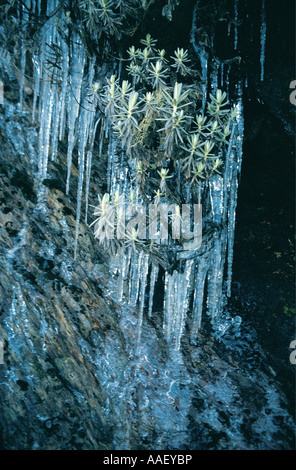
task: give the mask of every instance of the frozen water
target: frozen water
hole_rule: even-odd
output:
[[[260,77],[261,81],[264,81],[265,65],[265,58],[266,38],[267,30],[266,19],[266,15],[265,0],[262,0],[261,24],[260,35],[260,55],[261,73]]]
[[[239,2],[238,0],[234,0],[234,17],[235,21],[234,34],[234,50],[237,50],[238,44],[238,24],[237,26],[238,18],[238,6]]]
[[[46,178],[49,158],[56,161],[59,148],[59,141],[68,138],[66,192],[70,192],[73,150],[77,147],[78,161],[78,175],[74,254],[77,255],[83,195],[85,195],[85,221],[87,221],[93,150],[95,141],[98,136],[99,152],[102,156],[104,136],[109,140],[107,186],[109,192],[114,193],[119,189],[120,193],[126,196],[130,193],[135,165],[120,148],[109,121],[96,115],[96,100],[93,87],[96,71],[95,59],[88,57],[78,34],[73,33],[69,42],[60,33],[52,18],[48,20],[40,34],[39,50],[33,54],[34,89],[32,119],[36,120],[36,107],[39,119],[38,178],[40,183]],[[232,265],[238,181],[241,167],[244,123],[243,118],[242,87],[240,83],[237,87],[236,108],[237,116],[232,128],[228,150],[219,156],[224,159],[224,171],[222,176],[215,176],[206,184],[201,185],[193,190],[189,184],[184,185],[184,197],[187,202],[193,202],[198,193],[198,200],[203,200],[206,223],[212,224],[215,233],[203,241],[204,250],[192,251],[190,257],[183,253],[174,269],[164,272],[163,327],[164,335],[171,348],[178,351],[186,324],[191,325],[191,341],[195,341],[202,322],[202,317],[205,307],[211,319],[217,319],[223,310],[223,290],[226,286],[227,296],[231,295]],[[146,312],[148,317],[153,316],[154,294],[159,274],[159,264],[150,262],[149,254],[126,248],[117,259],[118,284],[117,299],[139,309],[138,348],[141,343],[141,328]],[[231,65],[227,64],[227,72],[223,63],[210,58],[207,48],[198,42],[197,25],[197,8],[195,8],[191,34],[191,41],[200,61],[202,81],[202,99],[201,112],[204,114],[209,91],[215,95],[220,80],[221,87],[226,82],[228,99]],[[266,31],[265,8],[263,0],[261,36],[261,76],[264,72],[264,62]],[[20,88],[20,104],[23,96],[23,81],[26,65],[26,51],[24,41],[21,45],[21,60],[22,78]],[[234,49],[238,48],[238,0],[234,0],[235,21],[234,36]],[[57,2],[53,0],[47,2],[48,15],[56,7]],[[59,49],[59,57],[51,61],[53,48]],[[141,193],[135,185],[136,202],[141,202]],[[43,200],[44,192],[41,187],[38,194],[38,202]],[[224,275],[224,265],[227,260],[226,279]],[[121,74],[121,61],[117,76]]]

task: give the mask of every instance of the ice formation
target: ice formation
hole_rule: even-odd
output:
[[[139,319],[137,345],[141,345],[141,329],[145,313],[149,317],[153,316],[157,285],[163,284],[163,328],[164,336],[171,347],[178,351],[185,328],[189,325],[191,342],[195,344],[205,310],[210,321],[216,321],[222,311],[226,296],[231,296],[232,265],[238,181],[241,167],[243,134],[244,129],[242,99],[242,86],[238,85],[234,101],[237,115],[232,126],[228,150],[224,156],[224,176],[217,176],[199,187],[199,196],[205,206],[205,232],[202,245],[198,250],[189,250],[177,253],[176,262],[171,268],[162,266],[146,252],[130,247],[118,255],[115,261],[118,280],[117,299],[139,309]],[[95,91],[96,61],[88,55],[78,33],[72,33],[70,42],[60,27],[66,20],[62,13],[57,20],[50,16],[59,3],[55,0],[49,0],[47,4],[48,21],[44,24],[40,38],[39,50],[32,53],[34,84],[32,119],[39,121],[38,177],[40,182],[47,177],[49,159],[56,160],[58,156],[59,142],[67,138],[67,175],[65,186],[67,195],[70,190],[73,152],[77,150],[78,162],[77,204],[74,251],[76,258],[77,252],[83,195],[85,199],[85,222],[88,218],[88,200],[91,178],[92,156],[95,141],[99,143],[100,156],[103,150],[103,139],[108,140],[108,170],[107,181],[108,191],[114,194],[118,189],[124,196],[135,190],[136,203],[142,200],[131,177],[132,168],[111,129],[110,123],[98,113]],[[200,61],[202,80],[202,104],[201,113],[205,112],[208,94],[216,92],[219,80],[221,87],[229,85],[230,63],[225,71],[224,64],[210,60],[207,50],[196,42],[196,10],[191,41]],[[26,49],[21,43],[21,70],[24,77],[26,62]],[[184,189],[188,203],[192,200],[191,186],[187,184]],[[262,25],[262,56],[264,52],[266,30]],[[23,89],[21,84],[20,91],[20,105],[22,105]],[[237,27],[235,27],[235,50],[237,47]],[[117,79],[121,72],[120,67],[117,71]],[[238,4],[235,0],[236,17]],[[60,51],[56,58],[55,50]]]
[[[69,194],[72,164],[72,157],[75,146],[77,146],[78,154],[78,169],[77,204],[74,253],[76,258],[84,179],[86,186],[86,216],[87,220],[88,197],[91,172],[92,154],[96,130],[98,123],[95,119],[96,102],[92,87],[95,73],[95,63],[93,59],[87,58],[85,48],[78,34],[73,34],[70,43],[64,35],[60,33],[56,20],[53,16],[47,21],[42,30],[39,51],[34,53],[32,58],[33,62],[34,94],[33,99],[32,120],[38,119],[40,125],[39,138],[38,174],[40,182],[47,177],[47,170],[49,155],[53,161],[57,159],[58,143],[68,135],[67,163],[66,194]],[[57,0],[47,1],[47,13],[48,17],[54,11],[58,4]],[[21,52],[22,62],[24,61],[25,53],[22,46]],[[20,93],[20,105],[22,101],[22,87]],[[55,56],[55,50],[59,51],[59,56]],[[37,104],[38,102],[38,117],[36,116]],[[66,18],[59,18],[60,23]]]
[[[234,34],[234,50],[237,50],[238,44],[238,24],[237,26],[238,18],[238,8],[239,0],[234,0],[234,17],[235,21]]]
[[[163,328],[164,336],[170,346],[176,350],[180,349],[181,339],[187,321],[190,327],[190,337],[193,345],[196,341],[198,332],[201,326],[203,313],[206,305],[206,310],[210,320],[216,321],[222,311],[225,301],[225,296],[231,296],[231,286],[235,222],[238,180],[240,172],[242,156],[243,125],[242,87],[238,85],[236,108],[237,115],[233,126],[225,163],[224,175],[213,177],[204,190],[209,199],[209,210],[207,215],[210,222],[217,227],[212,235],[205,234],[201,248],[195,252],[189,251],[177,254],[178,266],[172,271],[164,269],[163,276],[164,287],[163,306]],[[139,305],[139,322],[138,345],[141,337],[141,327],[143,319],[143,312],[147,311],[149,318],[153,312],[153,298],[155,294],[155,287],[160,267],[151,260],[143,251],[138,252],[129,250],[118,255],[117,264],[117,271],[119,279],[118,301],[125,301],[131,306]],[[110,175],[114,174],[118,175],[118,185],[122,177],[124,187],[129,188],[129,184],[125,177],[124,168],[124,163],[116,154],[116,148],[112,148],[112,156],[109,160],[110,170]]]
[[[266,38],[267,31],[266,18],[266,13],[265,0],[262,0],[261,24],[260,33],[260,55],[261,73],[260,77],[261,81],[264,81],[265,65],[265,58]]]

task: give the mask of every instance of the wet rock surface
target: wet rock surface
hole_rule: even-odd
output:
[[[59,450],[98,449],[189,449],[295,449],[295,367],[289,363],[289,344],[295,337],[293,234],[294,230],[294,197],[293,144],[282,127],[291,135],[294,116],[292,108],[287,111],[289,81],[294,79],[286,24],[289,13],[279,5],[280,11],[268,25],[266,74],[268,81],[260,84],[255,72],[249,76],[249,87],[245,94],[250,103],[245,103],[246,116],[244,157],[238,203],[232,296],[224,315],[213,332],[205,322],[194,348],[184,334],[180,352],[169,350],[163,337],[161,312],[154,313],[151,319],[144,313],[140,348],[137,352],[138,311],[116,303],[117,284],[109,268],[107,255],[99,247],[90,228],[80,221],[78,255],[74,261],[75,214],[78,172],[75,154],[69,196],[64,195],[67,169],[65,151],[62,144],[57,162],[49,162],[48,177],[38,186],[36,143],[38,127],[31,122],[29,108],[23,114],[18,111],[18,83],[14,77],[4,75],[5,106],[0,106],[0,309],[0,339],[4,344],[4,365],[0,365],[0,449],[55,449]],[[187,41],[192,19],[187,13],[196,3],[188,1],[178,12],[176,20],[162,31],[168,42],[175,36],[176,23],[180,23],[178,38]],[[106,168],[94,158],[90,202],[95,205]],[[258,66],[258,57],[252,57],[248,69]],[[158,21],[151,24],[159,31]],[[31,98],[25,95],[27,104]],[[247,48],[250,42],[246,35]]]
[[[51,177],[39,187],[35,179],[35,163],[34,142],[37,130],[31,125],[29,114],[17,112],[17,107],[7,103],[0,110],[1,145],[0,149],[1,179],[0,215],[1,219],[0,337],[4,344],[4,365],[0,365],[0,385],[1,407],[0,414],[1,446],[5,449],[293,449],[295,431],[293,413],[283,378],[265,350],[251,322],[241,320],[241,311],[230,305],[215,331],[201,330],[196,347],[191,346],[185,334],[179,352],[168,349],[163,338],[161,312],[150,319],[144,315],[140,348],[136,351],[138,311],[115,302],[116,281],[110,274],[107,255],[100,250],[89,227],[82,222],[80,226],[79,246],[77,259],[72,258],[75,226],[75,196],[77,177],[74,168],[70,196],[65,197],[66,162],[61,154],[57,163],[50,163],[49,173]],[[291,383],[294,369],[288,365],[286,372]],[[93,200],[99,189],[93,182],[92,192]],[[291,321],[287,329],[291,332]]]

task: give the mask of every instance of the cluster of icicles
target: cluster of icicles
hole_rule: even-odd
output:
[[[218,86],[218,77],[220,74],[220,88],[227,87],[227,94],[229,94],[229,88],[231,69],[231,63],[220,61],[217,58],[209,64],[210,61],[206,49],[195,43],[195,35],[198,36],[196,28],[197,20],[198,5],[196,5],[193,15],[193,25],[191,33],[191,42],[200,60],[203,95],[202,110],[205,110],[207,99],[207,93],[209,86],[209,65],[213,66],[210,75],[211,81],[211,87],[216,90]],[[266,10],[265,0],[262,0],[261,9],[260,40],[260,80],[264,82],[265,70],[266,43],[267,33]],[[238,51],[239,41],[238,25],[239,15],[239,0],[233,0],[234,20],[234,32],[233,47],[234,51]],[[250,40],[253,43],[253,26],[251,23]],[[228,34],[230,37],[231,29],[229,26]],[[247,86],[247,80],[246,78],[245,86]],[[211,47],[214,47],[213,42]]]
[[[96,101],[94,93],[87,93],[93,86],[95,70],[95,61],[88,58],[84,47],[78,34],[73,33],[71,42],[68,44],[60,34],[56,25],[56,20],[53,15],[43,27],[38,52],[33,53],[33,71],[34,89],[32,113],[32,121],[39,121],[38,162],[38,179],[40,183],[47,177],[49,155],[53,162],[57,159],[59,141],[64,141],[66,134],[68,139],[66,193],[69,194],[73,151],[76,144],[78,151],[78,163],[79,171],[77,195],[76,223],[74,251],[76,258],[84,179],[85,181],[85,188],[84,192],[86,201],[85,218],[87,223],[88,209],[88,201],[94,140],[99,121],[95,120],[96,112]],[[21,67],[20,104],[22,108],[23,96],[23,84],[26,65],[26,49],[22,41],[21,50]],[[47,5],[47,13],[49,17],[59,4],[58,0],[48,0]],[[28,20],[28,11],[30,7],[30,0],[25,0],[28,10],[24,9],[22,20],[24,24]],[[55,48],[61,51],[60,63],[51,57]],[[39,16],[41,9],[41,4],[37,0],[33,13]],[[42,185],[40,185],[40,194],[42,194]]]
[[[58,142],[68,137],[66,194],[69,193],[73,149],[77,146],[78,154],[78,178],[75,241],[74,249],[76,254],[82,203],[83,187],[86,204],[85,211],[85,219],[87,223],[88,204],[93,148],[98,125],[95,96],[85,93],[86,88],[92,88],[96,67],[95,60],[89,59],[78,35],[69,43],[60,35],[53,16],[43,27],[43,33],[38,53],[33,53],[34,89],[32,119],[39,122],[38,174],[40,183],[47,176],[48,160],[56,161],[58,151]],[[207,240],[203,241],[202,249],[197,253],[180,254],[178,269],[163,272],[164,287],[163,304],[163,327],[165,339],[176,350],[180,349],[181,338],[187,323],[189,327],[192,343],[195,343],[205,307],[210,318],[215,321],[221,313],[225,296],[230,296],[231,288],[233,251],[238,181],[241,164],[244,127],[242,101],[242,87],[240,83],[237,88],[236,106],[237,110],[236,124],[233,129],[225,162],[224,177],[216,176],[207,184],[210,197],[210,212],[212,220],[221,227]],[[143,314],[147,311],[148,316],[152,316],[156,285],[160,280],[160,268],[146,253],[128,249],[115,257],[112,262],[116,267],[118,278],[118,300],[139,308],[139,325],[138,344],[140,343]],[[108,167],[108,191],[113,193],[118,189],[127,195],[132,189],[126,163],[109,128]],[[209,82],[214,93],[219,85],[222,89],[225,81],[222,65],[219,69],[213,67],[209,74],[208,59],[203,49],[195,47],[201,63],[204,90],[203,109],[205,105]],[[49,67],[46,58],[51,54],[53,44],[61,50],[61,63]],[[24,77],[26,64],[26,50],[23,42],[21,48],[21,70]],[[58,0],[47,1],[48,16],[57,6]],[[262,56],[263,58],[266,26],[262,31]],[[21,78],[20,101],[22,105],[23,93],[23,81]],[[38,15],[39,3],[36,1],[34,13]],[[101,131],[100,144],[101,150],[103,140]],[[28,19],[24,13],[23,22]],[[26,1],[29,7],[30,1]]]
[[[138,306],[139,312],[138,345],[140,345],[141,333],[144,311],[150,318],[154,310],[154,297],[159,295],[159,284],[164,282],[163,305],[163,330],[165,339],[172,348],[179,350],[183,333],[187,323],[190,333],[190,339],[192,344],[196,343],[197,335],[200,328],[205,307],[208,315],[213,324],[218,320],[223,308],[225,298],[231,296],[232,268],[238,181],[241,167],[243,134],[244,129],[241,87],[238,87],[239,96],[236,105],[237,111],[236,124],[233,129],[225,163],[225,169],[223,177],[218,175],[210,179],[207,186],[210,202],[210,207],[206,217],[218,227],[210,237],[206,235],[203,239],[201,247],[197,250],[180,251],[177,256],[177,268],[173,270],[162,270],[156,261],[147,253],[129,248],[117,255],[111,262],[111,270],[118,276],[117,297],[118,302],[125,302],[132,307]],[[117,189],[125,187],[128,195],[130,185],[126,175],[126,166],[114,148],[109,153],[109,166],[110,170],[109,187],[112,193]]]

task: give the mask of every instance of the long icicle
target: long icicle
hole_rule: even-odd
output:
[[[236,120],[237,122],[237,129],[234,141],[235,141],[235,152],[232,153],[233,158],[230,170],[231,174],[229,182],[230,191],[228,205],[228,224],[227,231],[228,229],[227,256],[227,278],[226,282],[227,288],[227,296],[230,297],[231,295],[232,272],[234,239],[236,216],[238,184],[241,168],[243,149],[244,126],[243,105],[243,90],[242,83],[238,82],[238,87],[237,106],[236,104],[237,112]]]
[[[185,321],[189,306],[189,302],[190,298],[189,294],[190,290],[190,286],[192,281],[192,276],[193,270],[194,260],[187,260],[184,268],[184,272],[179,272],[178,279],[178,304],[178,314],[176,319],[175,336],[175,350],[178,351],[180,350],[181,340],[185,326]]]
[[[92,162],[92,157],[95,138],[98,124],[101,123],[99,153],[98,157],[100,161],[101,160],[103,144],[104,122],[102,118],[98,118],[92,131],[90,137],[90,147],[87,154],[86,173],[86,178],[85,201],[85,223],[88,224],[88,205],[90,185],[91,174]]]
[[[238,18],[238,0],[234,0],[234,18],[235,22],[234,31],[234,50],[237,50],[238,44],[238,24],[237,26]]]
[[[152,315],[153,308],[153,304],[155,285],[157,280],[159,269],[159,265],[153,263],[152,265],[150,279],[149,301],[149,305],[148,316],[151,317]]]
[[[61,41],[62,55],[62,83],[60,97],[60,115],[59,140],[62,141],[64,137],[65,128],[66,114],[66,104],[68,85],[69,61],[69,55],[67,43],[63,40]]]
[[[51,149],[51,161],[55,161],[57,153],[58,147],[58,133],[59,129],[60,113],[60,103],[58,99],[58,88],[57,83],[58,82],[54,83],[54,88],[53,92],[54,96],[53,113],[52,120],[52,128]]]
[[[71,78],[70,105],[68,115],[68,141],[67,164],[67,171],[66,192],[67,196],[69,194],[70,180],[72,164],[72,155],[75,143],[75,131],[76,119],[78,118],[80,105],[81,91],[83,75],[85,57],[84,56],[84,51],[83,47],[79,41],[79,37],[73,38],[72,49],[72,63]]]
[[[76,259],[77,253],[77,246],[79,230],[80,217],[81,213],[82,195],[85,167],[85,153],[88,140],[94,138],[93,132],[94,132],[95,98],[93,93],[90,98],[84,97],[83,104],[80,111],[79,128],[78,162],[79,168],[77,196],[76,224],[75,229],[74,258]],[[94,60],[91,60],[89,66],[89,88],[91,88],[94,74]],[[91,156],[89,152],[87,160],[88,166],[87,171],[90,172],[90,164]],[[83,74],[83,67],[82,72]]]
[[[213,321],[221,312],[222,289],[223,275],[223,270],[224,266],[222,254],[222,242],[225,243],[226,241],[220,235],[216,234],[212,251],[211,250],[210,268],[208,272],[208,287],[207,302],[208,312]]]
[[[21,71],[20,82],[20,86],[19,97],[20,95],[19,102],[20,110],[24,109],[23,108],[23,103],[24,83],[25,78],[26,58],[26,50],[24,40],[22,37],[21,42]]]
[[[176,271],[171,275],[167,272],[165,273],[164,300],[164,319],[163,326],[164,336],[167,342],[169,343],[171,337],[171,333],[173,320],[174,298],[174,276]]]
[[[208,269],[208,255],[202,255],[198,261],[197,271],[194,292],[193,306],[192,313],[192,324],[190,333],[191,339],[191,343],[195,345],[197,334],[201,326],[204,299],[205,281]]]
[[[137,345],[137,349],[139,350],[141,339],[142,331],[143,317],[145,300],[145,296],[147,281],[149,266],[149,254],[145,254],[144,257],[141,269],[140,281],[141,285],[139,297],[139,317],[138,326]]]
[[[262,0],[261,20],[260,37],[260,61],[261,69],[260,80],[264,82],[265,66],[265,58],[266,38],[267,29],[266,22],[266,13],[265,0]]]
[[[37,103],[37,99],[39,95],[40,84],[41,74],[41,67],[38,55],[37,54],[33,54],[32,60],[33,64],[33,71],[34,91],[33,97],[32,114],[32,121],[34,124],[35,120],[36,108]]]
[[[87,153],[86,164],[85,202],[85,222],[87,225],[88,207],[88,202],[90,186],[92,159],[93,150],[96,133],[97,127],[102,118],[95,120],[96,104],[96,99],[93,93],[88,100],[88,106],[90,114],[89,119],[89,127],[88,134],[89,144],[89,148]],[[89,66],[89,89],[93,90],[92,89],[93,82],[95,69],[95,60],[91,59]]]
[[[144,255],[143,251],[141,249],[140,253],[134,251],[133,256],[133,258],[131,262],[132,266],[132,276],[130,280],[131,283],[130,288],[131,286],[130,292],[129,305],[134,306],[138,305],[137,304],[138,299],[140,290],[140,274],[142,270],[142,266]]]
[[[87,100],[84,100],[83,105],[81,111],[79,123],[79,134],[78,157],[78,168],[79,172],[78,179],[77,198],[76,217],[75,233],[74,250],[74,259],[76,259],[77,253],[77,246],[79,231],[79,227],[81,210],[82,196],[84,176],[85,164],[85,152],[88,138],[89,126],[89,121],[91,118],[92,111],[89,111],[86,107],[88,104]]]

